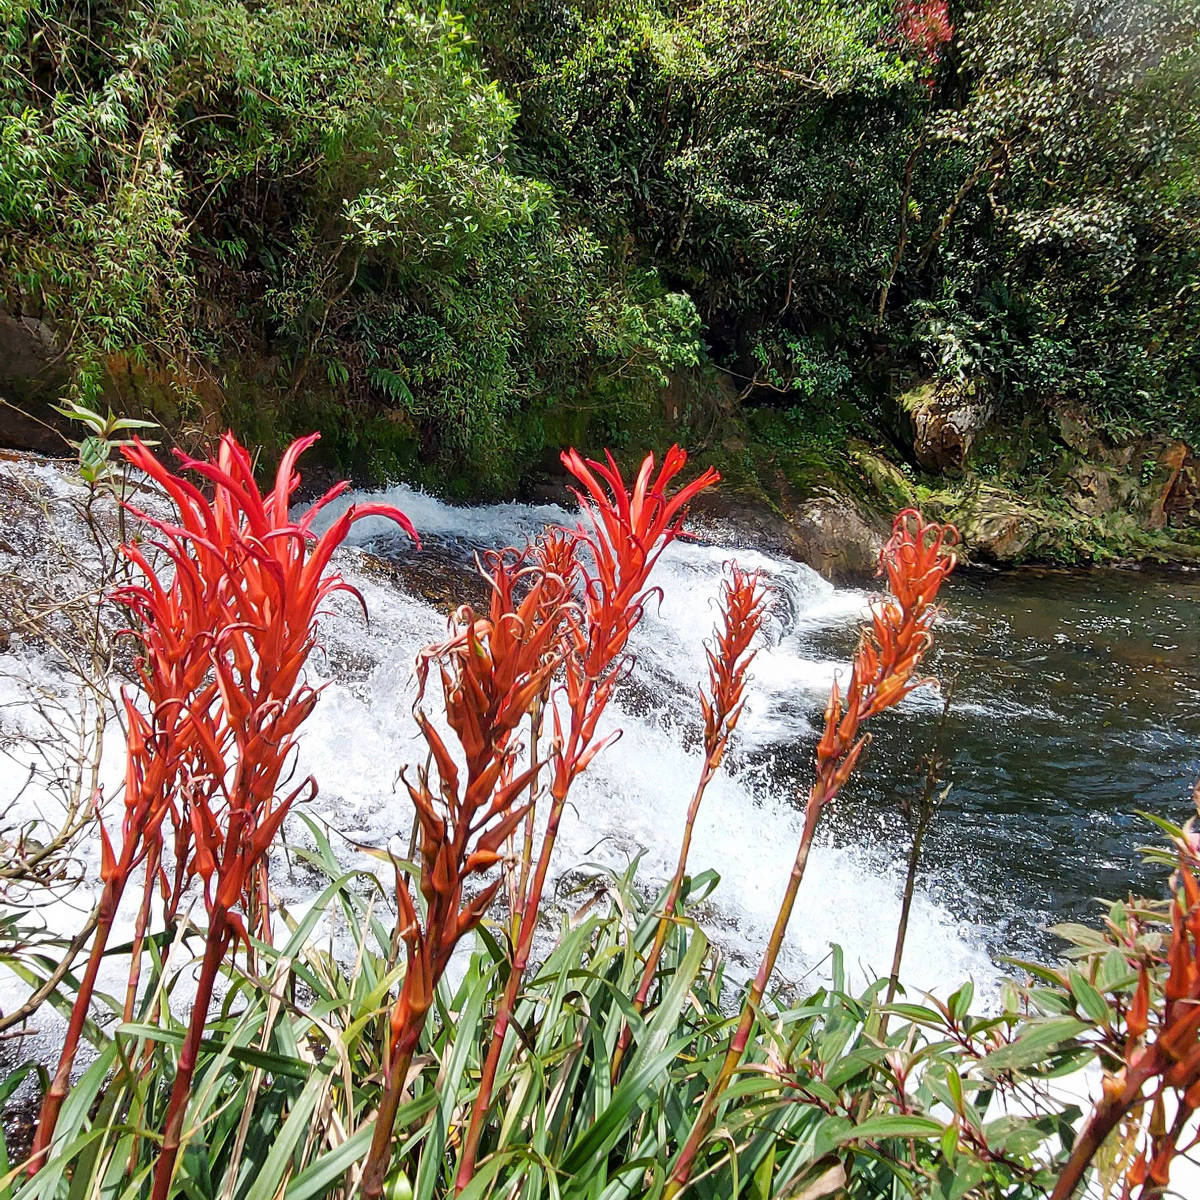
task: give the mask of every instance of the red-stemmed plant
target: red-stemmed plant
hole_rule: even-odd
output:
[[[170,576],[136,544],[122,549],[146,577],[114,597],[132,613],[140,646],[138,670],[148,714],[125,697],[128,726],[125,810],[118,849],[102,824],[100,920],[75,1004],[58,1070],[45,1098],[29,1169],[35,1173],[46,1159],[116,909],[132,873],[143,861],[153,876],[161,871],[164,823],[174,825],[175,883],[166,883],[168,914],[176,911],[182,886],[192,877],[201,879],[209,921],[196,995],[171,1093],[152,1193],[155,1200],[164,1200],[170,1190],[196,1059],[219,966],[236,939],[247,940],[246,915],[263,888],[266,854],[292,803],[311,783],[276,796],[300,727],[318,696],[301,678],[314,643],[319,607],[333,591],[350,588],[329,563],[354,521],[369,515],[385,516],[416,538],[409,520],[394,507],[378,504],[350,506],[318,537],[315,516],[346,487],[333,488],[295,522],[287,510],[299,482],[295,460],[318,436],[297,440],[283,457],[271,492],[260,493],[248,453],[228,434],[212,462],[180,456],[184,468],[201,477],[209,492],[170,472],[139,441],[122,449],[128,461],[158,484],[175,509],[175,520],[162,519],[126,506],[158,535],[150,541],[170,567]],[[137,927],[140,938],[145,930],[153,888],[146,887]]]
[[[743,1057],[756,1014],[760,1006],[783,943],[820,817],[845,785],[870,739],[859,731],[865,721],[900,702],[910,691],[928,681],[916,675],[920,660],[931,644],[937,593],[957,561],[953,549],[958,536],[952,527],[926,523],[916,510],[905,510],[896,517],[892,535],[881,553],[880,570],[887,578],[891,595],[872,607],[871,622],[863,631],[844,696],[835,680],[825,717],[825,727],[815,755],[816,778],[808,797],[800,842],[783,900],[757,974],[751,985],[722,1067],[706,1094],[686,1142],[675,1163],[664,1196],[673,1197],[689,1183],[698,1156],[715,1120],[718,1106]]]
[[[363,1197],[381,1196],[389,1167],[393,1127],[411,1063],[438,984],[460,939],[479,923],[503,882],[499,875],[468,896],[466,888],[473,878],[490,872],[501,861],[502,851],[528,812],[537,762],[519,768],[519,728],[535,706],[543,704],[564,652],[560,632],[566,609],[573,603],[568,582],[529,556],[506,552],[486,555],[484,572],[492,587],[489,614],[481,618],[465,605],[452,616],[450,639],[423,652],[418,663],[419,698],[424,696],[430,671],[436,667],[445,716],[461,751],[465,774],[417,699],[416,720],[430,753],[430,764],[406,782],[419,822],[419,888],[425,902],[424,917],[419,913],[406,877],[398,871],[396,889],[400,935],[406,950],[406,973],[390,1019],[383,1094],[362,1179]]]
[[[751,647],[767,609],[768,595],[758,572],[744,572],[736,563],[729,564],[729,577],[722,581],[720,625],[716,628],[714,645],[706,650],[709,669],[708,694],[701,688],[700,701],[704,724],[702,771],[686,815],[683,838],[675,868],[633,1003],[635,1011],[640,1013],[646,1005],[679,898],[687,868],[694,826],[705,791],[719,768],[743,707],[747,673],[755,652]],[[614,1082],[619,1076],[621,1065],[631,1041],[631,1028],[625,1023],[610,1068]]]
[[[495,1015],[492,1033],[459,1164],[456,1188],[463,1191],[474,1175],[485,1118],[491,1106],[499,1062],[531,952],[538,915],[558,830],[571,786],[606,743],[597,737],[598,723],[625,668],[627,643],[649,599],[648,578],[663,550],[680,533],[687,503],[720,477],[711,469],[672,492],[671,485],[686,465],[687,453],[677,446],[670,448],[656,474],[654,455],[647,455],[631,485],[626,483],[611,455],[605,463],[586,461],[573,449],[562,456],[564,464],[580,483],[576,495],[587,525],[576,533],[582,549],[576,557],[581,584],[579,612],[568,619],[561,700],[551,705],[553,733],[549,765],[549,806],[541,842],[523,895],[519,896],[520,920],[510,973]]]
[[[1159,962],[1138,962],[1138,981],[1126,1014],[1122,1067],[1105,1075],[1100,1098],[1073,1145],[1071,1155],[1051,1194],[1051,1200],[1070,1200],[1099,1150],[1121,1122],[1129,1119],[1138,1141],[1137,1154],[1126,1172],[1123,1195],[1145,1200],[1167,1194],[1173,1160],[1197,1144],[1195,1131],[1189,1128],[1200,1105],[1200,880],[1200,838],[1189,825],[1176,840],[1179,867],[1171,904],[1171,933]],[[1152,967],[1166,966],[1161,1004],[1151,1002]],[[1168,1117],[1168,1098],[1173,1098],[1173,1109]]]

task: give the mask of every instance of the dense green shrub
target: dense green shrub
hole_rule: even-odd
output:
[[[837,383],[858,395],[891,387],[896,371],[983,378],[1015,404],[1067,396],[1153,424],[1195,425],[1200,330],[1197,61],[1200,54],[1200,8],[1191,0],[1169,3],[1057,2],[1034,6],[998,0],[953,13],[958,33],[936,62],[901,36],[891,3],[777,3],[676,5],[645,0],[637,4],[481,5],[481,41],[497,71],[522,97],[518,148],[528,169],[566,188],[581,211],[619,237],[634,237],[644,255],[694,296],[717,358],[750,392],[813,395],[812,345],[821,360],[854,364]]]
[[[1200,353],[1200,7],[1195,0],[1053,0],[1041,5],[991,0],[974,7],[889,0],[588,0],[464,3],[460,9],[378,0],[134,0],[79,6],[60,0],[0,0],[0,296],[7,311],[52,319],[86,395],[116,365],[225,384],[229,416],[265,406],[254,435],[316,417],[344,432],[342,451],[360,467],[435,460],[468,490],[510,487],[563,425],[618,444],[657,424],[659,388],[672,372],[705,358],[728,375],[741,402],[821,407],[849,402],[878,427],[894,418],[889,402],[913,375],[981,380],[1013,418],[1055,400],[1080,404],[1114,427],[1199,435]]]
[[[81,386],[97,388],[105,362],[114,354],[156,366],[196,357],[213,361],[260,343],[282,358],[289,389],[330,388],[348,404],[393,408],[451,456],[479,455],[497,471],[505,467],[502,422],[514,409],[586,395],[601,381],[617,381],[620,402],[643,400],[665,381],[665,370],[697,360],[697,317],[687,296],[667,293],[652,272],[614,266],[587,227],[563,220],[549,186],[506,165],[514,106],[477,65],[460,18],[446,11],[360,0],[251,6],[225,0],[145,0],[83,9],[49,0],[4,0],[0,13],[0,282],[9,309],[53,319],[70,343]]]

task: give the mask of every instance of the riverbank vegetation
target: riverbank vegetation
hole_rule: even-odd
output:
[[[1200,1104],[1200,843],[1192,829],[1170,829],[1171,899],[1114,904],[1102,928],[1062,930],[1072,943],[1067,966],[1034,966],[981,1012],[969,983],[944,1000],[904,993],[902,917],[891,975],[857,988],[835,950],[828,984],[809,992],[780,982],[775,969],[816,831],[868,748],[867,724],[921,686],[942,583],[955,565],[955,531],[901,512],[880,560],[888,591],[876,598],[846,680],[831,691],[792,872],[764,955],[750,981],[708,940],[699,918],[718,878],[689,859],[690,829],[737,726],[769,593],[758,576],[729,568],[698,706],[704,726],[696,786],[674,876],[659,896],[639,889],[635,861],[623,876],[575,871],[550,895],[557,828],[574,786],[597,754],[618,754],[603,714],[628,671],[628,640],[653,592],[652,569],[713,473],[682,480],[687,456],[676,447],[626,480],[613,463],[563,455],[578,488],[580,524],[483,557],[487,603],[453,611],[446,636],[418,656],[415,723],[428,754],[404,779],[415,812],[408,841],[350,868],[303,806],[320,781],[291,779],[293,741],[321,699],[304,677],[324,599],[347,586],[331,557],[356,518],[375,514],[416,533],[398,510],[357,504],[320,519],[339,488],[300,515],[289,511],[302,441],[288,449],[271,489],[260,492],[248,454],[228,435],[213,459],[187,459],[174,475],[135,440],[122,449],[158,494],[130,501],[124,474],[97,474],[85,514],[98,530],[112,491],[134,528],[107,585],[134,645],[124,713],[125,789],[86,823],[100,847],[101,898],[89,929],[68,948],[37,936],[36,901],[6,917],[3,962],[68,1023],[53,1078],[35,1061],[7,1074],[5,1097],[28,1078],[42,1085],[41,1111],[29,1153],[1,1144],[0,1189],[12,1197],[515,1196],[894,1197],[1069,1197],[1086,1176],[1140,1199],[1160,1194]],[[283,853],[313,880],[314,902],[292,913],[276,905],[270,881]],[[1104,1081],[1089,1113],[1061,1080],[1091,1064]],[[107,944],[121,902],[134,913],[131,942]],[[102,961],[129,974],[114,997],[96,988]],[[14,853],[5,889],[36,885]],[[938,771],[931,759],[921,821],[932,819]],[[37,1008],[3,1018],[14,1035]]]
[[[1200,189],[1197,154],[1200,11],[1194,0],[988,0],[970,7],[940,0],[790,0],[784,3],[381,3],[377,0],[130,0],[86,7],[51,0],[1,0],[0,18],[0,305],[13,368],[2,387],[16,403],[64,388],[151,410],[186,439],[229,422],[278,454],[297,428],[327,427],[332,457],[361,476],[405,476],[463,496],[508,492],[550,466],[567,441],[635,450],[669,436],[689,440],[759,500],[834,484],[887,504],[853,454],[854,438],[908,471],[907,487],[945,496],[956,519],[997,485],[1034,498],[1063,528],[1058,553],[1111,552],[1133,538],[1076,468],[1118,449],[1116,472],[1145,485],[1170,442],[1197,444],[1200,373]],[[962,481],[962,456],[929,460],[913,437],[912,396],[937,395],[988,443]],[[1145,529],[1167,520],[1148,496]]]

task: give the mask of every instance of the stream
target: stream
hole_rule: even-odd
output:
[[[908,986],[946,993],[970,975],[984,994],[998,983],[1007,957],[1052,956],[1056,944],[1046,927],[1063,920],[1096,920],[1096,898],[1161,887],[1160,873],[1143,865],[1138,847],[1157,838],[1140,809],[1181,822],[1189,816],[1191,787],[1200,772],[1200,662],[1193,633],[1200,578],[1139,572],[1022,571],[1006,574],[961,573],[950,580],[929,668],[956,683],[943,741],[947,793],[923,860],[902,974]],[[607,713],[605,728],[623,733],[575,786],[556,850],[555,885],[568,905],[570,886],[589,865],[624,870],[635,857],[643,886],[659,886],[673,868],[688,801],[700,771],[698,683],[705,673],[704,643],[712,628],[723,565],[730,558],[763,571],[774,592],[744,712],[724,767],[710,786],[697,824],[690,865],[722,876],[702,915],[736,977],[753,972],[777,909],[799,837],[800,807],[831,681],[847,666],[872,591],[832,586],[802,563],[718,545],[720,530],[706,530],[702,540],[673,543],[655,569],[662,603],[650,606],[632,644],[637,664]],[[412,810],[398,772],[423,757],[412,719],[412,667],[419,648],[441,638],[452,605],[483,596],[472,558],[481,549],[520,542],[548,523],[574,522],[568,511],[552,506],[453,507],[402,486],[381,494],[408,512],[426,544],[418,553],[381,521],[362,521],[337,563],[365,599],[370,622],[347,594],[331,603],[311,670],[326,689],[302,736],[298,771],[313,774],[321,789],[308,811],[341,835],[347,865],[370,865],[354,845],[394,846],[407,839]],[[889,968],[910,839],[898,798],[920,794],[919,768],[940,723],[942,696],[924,688],[875,723],[875,742],[819,833],[781,961],[781,975],[793,983],[821,977],[833,942],[841,946],[858,981]],[[9,823],[46,813],[53,797],[33,781],[21,737],[66,739],[61,720],[39,714],[33,699],[56,697],[69,707],[73,686],[43,646],[15,641],[0,657],[0,796]],[[87,838],[79,847],[71,882],[39,908],[50,928],[73,931],[94,902],[99,853]],[[278,854],[271,877],[285,904],[303,906],[319,886]],[[119,793],[124,746],[110,736],[100,768],[110,799]],[[82,560],[87,546],[64,515],[57,533]],[[72,485],[40,467],[59,505],[72,502]],[[302,840],[306,831],[293,815],[286,836]],[[36,569],[38,540],[33,535],[24,559]],[[20,992],[9,980],[0,991],[6,1005]]]
[[[1052,955],[1056,942],[1046,928],[1059,920],[1096,920],[1097,898],[1162,887],[1159,869],[1145,866],[1138,848],[1157,836],[1138,809],[1183,822],[1200,766],[1200,662],[1193,633],[1200,578],[1140,572],[1023,571],[1005,574],[962,573],[949,584],[930,672],[955,684],[942,743],[948,791],[925,853],[903,973],[912,986],[944,990],[971,974],[984,986],[998,978],[1000,957]],[[634,638],[637,666],[607,721],[624,732],[577,786],[559,850],[560,873],[589,862],[621,869],[637,854],[647,886],[665,879],[673,865],[686,805],[699,771],[697,683],[704,673],[704,641],[712,627],[723,564],[731,557],[766,574],[776,596],[752,672],[749,700],[725,767],[705,797],[692,854],[692,869],[715,868],[723,877],[706,920],[737,966],[751,967],[767,935],[795,851],[802,798],[830,684],[846,668],[871,591],[834,587],[802,563],[681,540],[667,550],[653,578],[663,593]],[[443,613],[454,597],[480,594],[470,571],[474,551],[519,541],[545,523],[571,520],[562,509],[513,505],[457,509],[401,487],[386,494],[409,513],[427,544],[420,554],[368,523],[358,526],[357,540],[396,570],[369,579],[370,629],[338,618],[328,629],[330,686],[306,739],[306,765],[322,783],[321,808],[331,820],[375,839],[407,824],[407,805],[393,790],[396,766],[417,754],[406,717],[413,693],[401,686],[419,644],[443,629]],[[784,975],[796,979],[819,967],[833,942],[864,975],[888,969],[909,839],[897,798],[921,793],[920,763],[937,731],[943,699],[926,688],[879,721],[861,772],[836,804],[811,861],[789,937]]]

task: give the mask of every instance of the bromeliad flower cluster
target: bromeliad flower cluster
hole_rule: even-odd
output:
[[[143,577],[115,594],[133,618],[143,703],[122,697],[128,728],[124,815],[116,840],[100,821],[102,889],[96,934],[73,1008],[57,1070],[45,1095],[28,1170],[34,1175],[52,1155],[54,1133],[117,908],[134,872],[144,864],[147,877],[138,917],[126,1012],[133,1012],[142,939],[150,919],[155,884],[159,884],[166,921],[174,921],[186,885],[199,880],[208,917],[205,948],[188,1030],[178,1061],[153,1184],[153,1200],[169,1195],[201,1040],[220,964],[235,943],[250,944],[250,923],[269,939],[268,853],[292,804],[316,784],[308,779],[280,795],[299,729],[319,696],[302,675],[315,641],[319,607],[332,592],[350,587],[329,563],[355,521],[370,515],[386,517],[416,538],[408,517],[390,505],[351,505],[318,536],[313,522],[346,487],[334,487],[295,521],[287,510],[300,482],[295,461],[318,435],[297,440],[282,458],[272,490],[260,493],[249,454],[228,434],[212,462],[180,455],[183,468],[207,485],[208,491],[166,469],[140,441],[122,448],[127,460],[160,488],[175,511],[171,520],[126,505],[154,535],[121,549]],[[172,831],[173,872],[166,871],[165,834]]]

